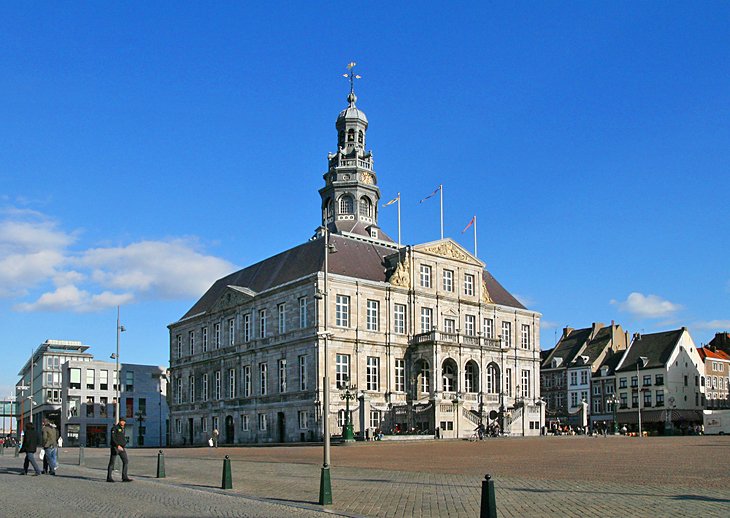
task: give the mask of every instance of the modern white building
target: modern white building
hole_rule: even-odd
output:
[[[115,417],[114,408],[117,399],[116,376],[116,363],[97,361],[89,351],[90,346],[74,340],[45,340],[32,354],[19,373],[20,379],[16,385],[16,395],[18,414],[17,431],[22,431],[24,423],[32,419],[39,434],[42,420],[47,419],[55,423],[66,445],[108,446],[109,433]],[[121,415],[128,417],[127,430],[131,446],[161,446],[167,444],[168,425],[167,382],[165,367],[128,364],[121,364]]]
[[[121,403],[119,416],[127,418],[125,432],[129,446],[167,446],[168,418],[167,389],[166,371],[164,367],[121,363],[119,367],[122,384],[117,389],[116,363],[100,361],[70,361],[64,364],[63,377],[61,423],[60,429],[66,445],[72,446],[79,445],[98,447],[108,445],[112,426],[115,422],[115,407],[118,389]]]

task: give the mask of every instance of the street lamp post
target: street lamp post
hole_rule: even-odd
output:
[[[619,430],[618,426],[617,417],[617,407],[619,400],[614,393],[611,397],[607,399],[607,403],[609,403],[612,405],[613,415],[613,421],[614,435],[618,435],[618,430]]]
[[[329,255],[336,252],[334,245],[330,244],[330,233],[328,227],[321,227],[324,237],[324,293],[318,293],[318,298],[323,299],[323,331],[317,334],[324,339],[324,365],[322,409],[323,441],[323,465],[321,471],[319,505],[332,505],[332,499],[330,469],[330,432],[329,427],[330,397],[328,339],[333,335],[328,332],[328,285]]]
[[[349,383],[349,378],[345,378],[345,384],[340,398],[345,401],[346,406],[345,413],[345,422],[343,430],[343,441],[346,443],[354,443],[354,434],[352,421],[350,413],[350,401],[357,397],[356,393],[357,389],[356,385]]]
[[[116,365],[115,369],[116,375],[116,394],[115,417],[115,422],[119,423],[120,413],[120,387],[121,383],[119,366],[120,352],[120,333],[126,331],[124,326],[120,324],[120,307],[117,306],[116,340],[116,353],[112,354],[111,358],[116,360]]]
[[[643,438],[642,428],[641,405],[642,391],[641,387],[641,383],[639,371],[639,366],[641,362],[642,367],[646,367],[648,361],[648,357],[639,357],[639,358],[636,364],[637,380],[637,386],[638,414],[638,427],[639,437]]]

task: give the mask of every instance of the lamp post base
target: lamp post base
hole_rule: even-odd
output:
[[[331,486],[330,471],[329,466],[323,466],[321,469],[320,490],[319,495],[319,505],[332,505],[332,495]]]
[[[355,442],[354,431],[353,423],[349,423],[344,426],[343,433],[342,437],[345,444],[351,444]]]

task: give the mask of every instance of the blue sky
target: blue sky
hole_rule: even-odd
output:
[[[426,2],[393,6],[391,2],[362,4],[312,3],[69,3],[33,2],[0,5],[0,345],[0,397],[8,394],[31,350],[48,338],[82,340],[98,358],[106,358],[115,348],[116,304],[122,304],[122,361],[168,364],[168,324],[178,319],[216,278],[305,241],[319,223],[319,195],[327,152],[336,150],[335,117],[346,104],[345,64],[358,61],[358,105],[370,118],[368,137],[384,202],[401,192],[403,241],[413,244],[439,238],[438,200],[417,201],[444,184],[445,234],[473,250],[473,234],[460,232],[475,213],[478,218],[479,256],[494,275],[529,307],[543,313],[542,348],[550,348],[560,328],[614,320],[633,333],[688,326],[698,346],[730,327],[730,250],[727,200],[730,189],[730,4],[717,2],[528,2],[515,5]],[[380,209],[381,227],[397,236],[395,206]]]

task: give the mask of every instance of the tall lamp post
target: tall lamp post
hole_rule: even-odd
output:
[[[639,367],[641,363],[642,368],[646,367],[649,358],[641,356],[637,361],[636,367],[637,377],[637,389],[638,411],[638,427],[639,437],[643,438],[642,428],[641,407],[641,403],[642,393],[640,376],[639,371]]]
[[[332,499],[330,469],[330,434],[329,423],[330,401],[329,366],[328,341],[333,335],[328,332],[328,285],[329,255],[337,251],[333,244],[330,244],[330,232],[325,225],[321,230],[324,237],[324,293],[317,293],[316,298],[323,299],[323,331],[318,333],[318,337],[322,337],[324,342],[324,365],[322,409],[323,441],[323,465],[321,469],[319,500],[320,505],[332,505]]]
[[[618,432],[617,411],[619,400],[614,393],[611,397],[606,400],[606,402],[612,404],[613,416],[613,421],[614,435],[618,435]]]
[[[355,440],[352,421],[350,413],[350,401],[356,398],[357,387],[349,382],[349,378],[346,378],[342,394],[341,392],[340,398],[345,401],[346,406],[345,415],[345,422],[343,430],[343,442],[353,444]]]
[[[111,354],[111,358],[116,360],[116,365],[115,369],[116,375],[116,394],[115,417],[115,422],[118,423],[120,416],[120,388],[121,384],[119,364],[120,352],[120,333],[126,331],[124,326],[120,324],[120,307],[117,306],[116,340],[116,353]]]

